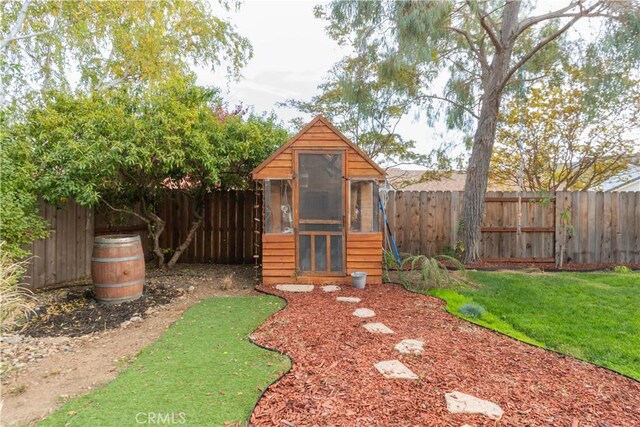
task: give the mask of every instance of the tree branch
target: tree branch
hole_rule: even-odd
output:
[[[0,42],[0,50],[4,49],[11,41],[15,40],[17,35],[21,28],[26,18],[28,8],[32,0],[25,0],[23,3],[17,19],[14,25],[10,31],[7,37]]]
[[[536,45],[510,68],[506,75],[498,87],[498,91],[501,92],[515,72],[529,60],[533,56],[544,47],[564,33],[570,28],[582,17],[586,16],[601,4],[600,3],[596,3],[588,9],[584,9],[581,13],[573,17],[569,22],[559,29],[542,40]]]
[[[473,42],[470,35],[467,31],[454,27],[449,27],[450,30],[457,33],[461,35],[466,39],[467,43],[472,51],[476,56],[478,60],[482,65],[483,69],[488,70],[489,66],[487,59],[483,52],[478,49],[478,48]]]
[[[467,107],[460,103],[445,97],[441,97],[436,95],[422,95],[424,96],[422,97],[435,99],[444,101],[463,109],[469,114],[477,120],[479,119],[479,116],[473,111]]]
[[[146,224],[149,225],[151,221],[142,215],[138,214],[137,212],[125,209],[117,208],[114,207],[110,204],[103,198],[101,196],[100,200],[112,210],[116,212],[118,212],[128,214],[136,217],[142,221]]]
[[[57,24],[55,24],[52,28],[38,32],[28,34],[11,38],[6,44],[3,40],[2,45],[0,48],[2,48],[9,42],[14,41],[31,38],[46,34],[48,34],[54,32],[57,28]]]
[[[565,7],[552,12],[536,16],[533,16],[525,19],[520,23],[516,32],[518,36],[527,29],[532,26],[538,23],[546,20],[570,16],[564,14],[582,3],[580,0],[576,1],[575,0],[570,2],[570,4]]]
[[[494,29],[490,26],[494,25],[494,24],[490,17],[489,13],[488,13],[476,5],[475,10],[476,10],[476,14],[482,27],[485,31],[491,40],[497,51],[503,49],[503,45],[497,36]],[[469,0],[466,2],[473,11],[474,8]],[[488,19],[489,23],[486,23]]]

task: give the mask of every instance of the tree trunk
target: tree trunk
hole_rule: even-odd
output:
[[[497,93],[487,93],[484,99],[480,117],[480,121],[474,137],[474,142],[467,172],[463,200],[463,224],[460,228],[464,247],[464,262],[471,263],[479,260],[480,227],[484,211],[485,194],[487,189],[490,162],[495,135],[499,108],[499,97]]]
[[[484,212],[485,194],[488,186],[489,168],[495,137],[503,89],[503,82],[507,75],[511,59],[516,30],[518,23],[519,1],[507,1],[505,5],[500,33],[500,46],[496,46],[496,50],[489,69],[484,91],[478,123],[474,138],[474,142],[467,172],[464,192],[461,237],[464,247],[463,261],[467,263],[477,262],[480,257],[479,249],[480,235],[480,228]]]
[[[148,229],[149,231],[149,235],[152,240],[153,244],[153,249],[152,251],[155,258],[156,266],[161,269],[165,263],[165,255],[159,241],[160,237],[164,231],[165,227],[165,222],[161,219],[154,215],[153,221],[149,223]]]
[[[198,212],[194,212],[194,216],[197,220],[192,223],[186,238],[179,246],[175,251],[167,265],[170,269],[174,266],[184,251],[188,248],[192,241],[195,235],[195,233],[202,224],[203,222],[203,214]]]

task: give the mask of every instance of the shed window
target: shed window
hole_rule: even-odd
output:
[[[352,180],[350,187],[350,232],[379,232],[379,201],[378,186],[376,181],[372,180]]]
[[[265,233],[293,233],[292,188],[292,184],[291,180],[266,180],[264,189],[265,223]]]

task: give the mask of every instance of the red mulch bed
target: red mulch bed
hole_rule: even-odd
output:
[[[640,264],[636,264],[628,263],[624,264],[608,263],[603,264],[587,263],[577,264],[579,263],[571,263],[565,264],[561,267],[553,263],[535,262],[529,263],[505,261],[498,262],[489,262],[483,261],[471,264],[465,264],[465,269],[486,269],[491,270],[514,269],[529,269],[536,268],[545,271],[590,271],[611,270],[615,267],[621,265],[627,266],[633,270],[640,270]]]
[[[318,287],[311,293],[283,293],[268,285],[262,290],[283,297],[289,302],[287,307],[273,316],[254,333],[253,338],[257,343],[283,351],[293,359],[292,370],[268,389],[255,408],[250,422],[260,426],[358,425],[363,426],[454,426],[469,425],[556,426],[640,426],[640,383],[601,368],[531,346],[468,323],[445,312],[441,301],[431,297],[409,293],[397,285],[375,285],[361,291],[345,287],[336,293],[324,293]],[[505,412],[499,423],[477,415],[451,415],[446,408],[444,394],[453,389],[498,403]],[[377,361],[398,359],[420,377],[420,381],[384,379],[373,366]],[[405,356],[394,350],[394,345],[405,338],[423,339],[426,349],[422,356]],[[361,325],[369,322],[382,322],[397,333],[390,335],[368,333]],[[358,307],[372,308],[377,315],[370,319],[355,318],[351,313]],[[335,302],[336,296],[359,296],[363,300],[359,304]]]

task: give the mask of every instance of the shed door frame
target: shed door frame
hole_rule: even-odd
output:
[[[341,277],[346,275],[346,264],[347,258],[346,251],[347,223],[346,225],[348,195],[347,180],[345,179],[347,164],[347,148],[332,148],[330,149],[308,149],[292,148],[293,173],[294,225],[295,266],[297,275],[306,276],[336,276]],[[310,271],[302,271],[301,267],[300,258],[300,201],[299,154],[336,154],[341,155],[342,163],[341,186],[342,184],[342,218],[340,223],[342,227],[341,232],[315,232],[315,235],[340,235],[342,243],[341,253],[342,255],[342,271],[331,271],[330,252],[329,244],[327,247],[328,259],[326,259],[327,265],[327,271],[314,271],[314,261],[313,251],[311,258],[312,267]],[[328,242],[331,239],[327,237]],[[312,248],[315,245],[311,243]]]

